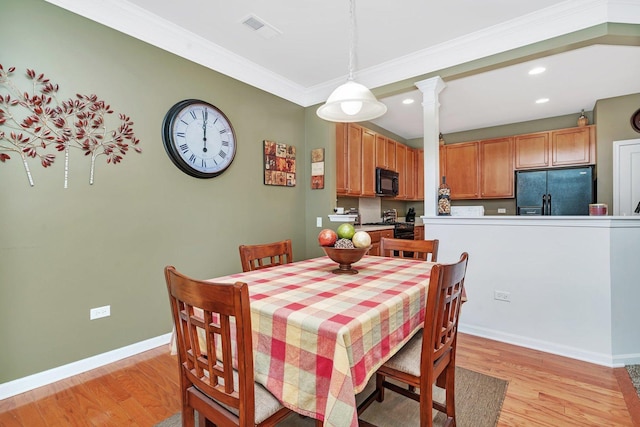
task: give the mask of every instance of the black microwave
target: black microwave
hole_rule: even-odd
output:
[[[394,171],[389,170],[380,168],[376,168],[376,196],[398,196],[399,177],[398,173]]]

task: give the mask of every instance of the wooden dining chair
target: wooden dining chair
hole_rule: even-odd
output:
[[[427,261],[436,262],[437,259],[439,240],[415,240],[391,238],[381,238],[380,243],[380,252],[381,256],[419,259]]]
[[[424,326],[402,349],[378,369],[376,376],[376,389],[360,404],[359,413],[363,411],[375,400],[382,403],[386,388],[419,402],[420,406],[420,427],[429,427],[433,426],[433,408],[446,415],[445,426],[456,426],[455,403],[455,363],[458,323],[468,259],[468,254],[463,252],[458,262],[451,264],[436,264],[432,267],[427,298]],[[433,384],[445,390],[445,403],[433,401]],[[404,384],[407,388],[389,381],[388,378]]]
[[[230,284],[204,282],[192,279],[180,273],[172,266],[166,266],[165,275],[176,334],[180,379],[183,426],[194,426],[194,410],[198,411],[201,426],[273,426],[292,412],[283,406],[272,394],[254,380],[253,350],[248,288],[246,283],[239,282]],[[237,358],[237,368],[233,369],[233,356]]]
[[[246,245],[240,245],[239,249],[243,272],[251,271],[261,269],[293,262],[292,247],[291,239],[266,244]]]

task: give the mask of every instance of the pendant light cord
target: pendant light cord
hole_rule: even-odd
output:
[[[350,0],[350,15],[349,38],[349,69],[348,80],[353,82],[354,78],[355,54],[355,28],[356,24],[355,17],[355,0]]]

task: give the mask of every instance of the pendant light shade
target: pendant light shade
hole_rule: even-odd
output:
[[[387,109],[386,105],[376,99],[369,89],[363,85],[349,79],[347,82],[334,90],[327,100],[325,104],[318,108],[317,115],[322,119],[335,122],[357,122],[375,119],[386,113]]]
[[[363,85],[354,81],[353,75],[355,51],[355,25],[354,0],[350,0],[350,32],[349,63],[349,76],[347,82],[335,89],[328,98],[325,104],[318,108],[317,115],[324,120],[335,122],[357,122],[371,120],[381,116],[386,113],[387,109],[386,105],[376,99],[369,89]]]

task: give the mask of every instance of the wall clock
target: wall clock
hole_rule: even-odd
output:
[[[631,117],[631,125],[632,127],[635,131],[640,133],[640,109],[639,109],[633,113]]]
[[[195,99],[188,99],[177,103],[169,109],[163,120],[162,129],[163,143],[166,151],[173,163],[185,173],[198,178],[213,178],[224,172],[231,164],[235,156],[237,142],[234,130],[229,120],[223,112],[213,105],[207,102]]]

